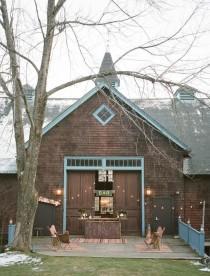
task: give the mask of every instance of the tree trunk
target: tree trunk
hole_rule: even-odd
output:
[[[35,169],[30,166],[29,166],[29,167],[25,169],[24,175],[19,184],[18,199],[17,205],[16,226],[15,236],[13,244],[13,248],[23,251],[30,251],[31,249],[31,242],[33,227],[34,219],[36,211],[38,204],[38,198],[37,193],[35,189],[35,177],[34,180],[30,177],[27,179],[26,175],[29,175],[31,173],[35,174],[35,172],[30,171]]]
[[[35,127],[30,129],[30,135],[26,151],[26,155],[25,162],[24,171],[20,173],[19,185],[18,194],[17,211],[16,218],[16,225],[15,238],[13,243],[13,247],[23,251],[31,251],[31,241],[33,229],[34,220],[36,211],[38,204],[38,192],[35,185],[36,183],[36,178],[38,162],[39,152],[41,143],[42,133],[42,129],[44,114],[46,106],[46,99],[43,99],[37,109],[34,120],[35,120]]]
[[[47,97],[46,92],[46,87],[50,60],[56,23],[55,20],[56,15],[63,5],[66,0],[61,0],[57,1],[53,0],[48,0],[47,9],[47,25],[46,34],[43,33],[44,40],[41,64],[38,73],[34,105],[33,114],[29,114],[27,107],[27,102],[24,95],[20,78],[19,67],[16,56],[15,37],[13,33],[12,22],[9,17],[6,0],[0,0],[0,9],[3,21],[1,21],[5,34],[10,61],[10,68],[12,73],[12,77],[14,93],[14,123],[16,146],[17,161],[18,191],[18,196],[16,220],[16,227],[15,236],[13,244],[14,248],[25,251],[31,250],[31,241],[34,219],[38,203],[38,194],[35,186],[39,152],[42,134],[42,128]],[[25,149],[23,122],[21,103],[22,99],[24,99],[26,113],[28,114],[31,125],[27,149]]]

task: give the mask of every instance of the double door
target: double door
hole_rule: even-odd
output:
[[[103,197],[104,205],[100,205],[101,211],[103,212],[107,212],[108,208],[110,213],[116,214],[122,210],[127,213],[127,218],[122,221],[121,229],[123,235],[130,235],[132,234],[139,235],[141,226],[140,203],[140,175],[138,172],[126,171],[114,171],[113,192],[112,197]],[[92,171],[71,171],[68,176],[67,208],[67,230],[69,230],[71,234],[84,234],[84,222],[78,218],[80,217],[79,209],[85,209],[87,216],[91,215],[95,215],[95,188],[94,184],[96,180],[96,172]]]

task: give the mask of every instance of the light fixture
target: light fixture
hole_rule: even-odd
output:
[[[62,194],[62,189],[61,188],[57,188],[55,192],[57,196],[63,195]]]
[[[149,186],[148,188],[147,186],[146,191],[146,196],[151,196],[152,195],[152,191]]]

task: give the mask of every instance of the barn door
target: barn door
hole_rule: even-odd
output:
[[[36,235],[40,235],[49,236],[49,232],[48,227],[55,223],[55,211],[56,207],[54,205],[46,203],[39,202],[35,217],[34,224],[34,229],[33,227],[34,233],[32,234]]]
[[[166,228],[165,233],[168,234],[174,234],[174,211],[172,207],[173,205],[173,199],[169,197],[161,197],[159,198],[153,198],[152,205],[152,226],[154,230],[158,227],[158,225],[162,226]]]
[[[72,234],[84,234],[84,222],[83,222],[77,219],[80,217],[79,209],[85,209],[88,215],[90,214],[94,205],[93,201],[94,195],[93,193],[95,177],[95,172],[76,172],[78,171],[73,172],[71,171],[68,176],[68,181],[67,204],[67,230],[69,230],[71,235]]]
[[[140,233],[140,201],[139,203],[140,195],[140,188],[139,173],[137,172],[114,172],[114,185],[115,195],[114,199],[115,203],[114,205],[115,211],[124,210],[127,212],[127,220],[122,221],[122,234],[127,235],[132,234],[139,235]]]

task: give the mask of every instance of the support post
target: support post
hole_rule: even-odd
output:
[[[205,241],[205,235],[203,230],[200,231],[199,244],[199,255],[203,257],[204,255]]]
[[[67,222],[66,224],[67,208],[67,163],[66,165],[67,160],[68,159],[64,158],[64,186],[63,201],[63,232],[67,231],[66,230],[66,226]]]
[[[8,246],[11,247],[14,240],[15,230],[16,225],[14,224],[9,224],[8,227]]]
[[[142,163],[141,176],[141,202],[142,218],[142,236],[145,236],[145,209],[144,194],[144,188],[145,190],[144,185],[144,159],[142,159]]]

